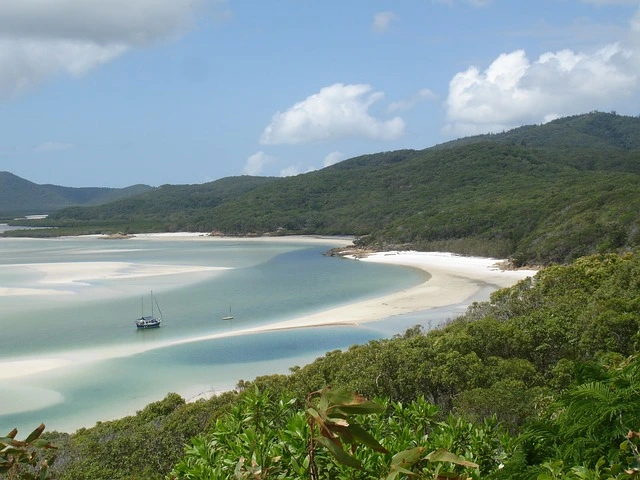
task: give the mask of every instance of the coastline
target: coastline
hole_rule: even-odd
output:
[[[389,318],[395,316],[463,302],[487,285],[497,288],[508,287],[527,277],[535,274],[536,270],[504,270],[499,267],[500,259],[462,256],[439,252],[392,251],[372,253],[362,256],[346,256],[345,261],[377,262],[419,269],[426,273],[424,282],[416,286],[386,295],[332,308],[306,316],[245,329],[164,342],[149,346],[109,347],[61,354],[55,358],[48,357],[7,359],[0,361],[0,379],[13,379],[64,367],[71,364],[128,356],[152,349],[221,338],[287,329],[342,325],[355,325]],[[130,264],[115,264],[108,262],[92,262],[81,266],[70,264],[40,264],[35,266],[45,275],[41,282],[44,288],[20,293],[25,294],[65,294],[64,285],[78,284],[93,278],[132,278],[148,275],[168,275],[189,272],[215,270],[209,267],[147,265],[143,267]],[[349,246],[352,240],[348,238],[295,236],[297,237],[252,237],[232,238],[238,241],[296,242],[323,243],[334,246]],[[147,239],[176,239],[196,241],[228,240],[233,237],[218,237],[194,233],[173,234],[144,234],[133,237],[143,241]],[[0,289],[0,296],[19,293]],[[52,286],[63,287],[53,291]]]

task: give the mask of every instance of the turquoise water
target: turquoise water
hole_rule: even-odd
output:
[[[322,256],[332,245],[288,242],[152,239],[107,240],[89,237],[56,239],[0,239],[0,288],[43,288],[65,292],[60,294],[0,295],[0,362],[24,358],[83,358],[63,368],[2,381],[0,387],[0,432],[16,427],[25,432],[44,422],[49,430],[70,431],[99,421],[128,415],[173,391],[189,398],[205,391],[221,391],[233,388],[239,379],[252,380],[256,375],[287,372],[290,366],[306,364],[327,351],[400,333],[421,320],[431,322],[454,312],[450,309],[437,312],[438,317],[404,318],[365,325],[298,329],[233,336],[234,331],[289,319],[399,290],[424,282],[426,274],[414,269]],[[221,267],[225,270],[167,275],[98,277],[73,283],[41,283],[51,280],[40,272],[37,264],[60,263],[91,265],[95,262],[122,262],[132,265],[122,272],[131,274],[138,268],[152,265]],[[133,322],[141,314],[141,299],[153,290],[165,318],[161,329],[137,331]],[[176,341],[227,332],[230,337],[172,345]],[[232,306],[234,320],[221,321]]]

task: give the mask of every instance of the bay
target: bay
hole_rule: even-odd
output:
[[[305,364],[328,351],[399,333],[420,319],[397,319],[356,326],[321,327],[236,335],[234,331],[298,317],[399,290],[424,282],[426,273],[414,269],[349,260],[321,255],[333,245],[324,240],[287,241],[186,239],[174,238],[107,240],[94,237],[53,239],[0,239],[0,289],[23,292],[40,289],[45,293],[0,296],[0,363],[33,358],[73,359],[64,367],[1,381],[0,432],[17,427],[24,432],[44,422],[49,430],[72,431],[101,421],[133,414],[150,402],[162,399],[168,392],[176,392],[188,399],[204,392],[219,392],[233,388],[239,379],[250,380],[261,374],[286,373],[291,366]],[[163,328],[139,332],[133,323],[141,312],[142,301],[152,289],[164,314]],[[72,281],[59,273],[70,269],[86,273]],[[228,337],[180,343],[217,333],[226,333]],[[221,321],[232,306],[233,321]],[[120,267],[101,276],[104,266]],[[452,311],[431,312],[442,316]]]

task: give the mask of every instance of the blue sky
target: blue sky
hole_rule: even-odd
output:
[[[351,0],[347,1],[277,0],[0,0],[0,168],[34,182],[78,187],[93,186],[122,187],[139,183],[152,185],[201,183],[242,174],[278,176],[301,174],[360,154],[408,148],[421,149],[452,139],[478,133],[497,132],[524,124],[539,124],[558,117],[597,110],[640,115],[640,0]]]

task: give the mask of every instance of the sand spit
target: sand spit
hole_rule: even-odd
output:
[[[57,355],[53,358],[8,359],[0,362],[0,379],[23,377],[80,362],[89,362],[132,355],[153,349],[232,336],[252,334],[283,329],[312,327],[345,324],[358,324],[384,319],[395,316],[463,302],[486,285],[491,285],[497,289],[510,286],[527,277],[535,274],[536,270],[506,270],[499,268],[499,259],[460,256],[448,253],[403,251],[371,253],[364,257],[352,257],[344,261],[377,262],[418,268],[428,273],[427,280],[420,285],[380,297],[357,302],[301,317],[251,328],[148,345],[116,346]],[[38,264],[29,266],[44,274],[42,284],[66,284],[85,281],[89,278],[108,278],[116,276],[137,276],[185,273],[196,271],[214,270],[218,267],[167,266],[163,265],[137,265],[107,262],[89,262],[83,263]],[[205,237],[201,234],[150,234],[136,236],[136,238],[180,238],[214,240],[218,237]],[[251,241],[307,241],[314,244],[325,240],[318,237],[262,237]],[[342,239],[325,238],[328,245],[342,244]],[[20,294],[7,289],[0,289],[0,295]],[[51,289],[40,290],[35,289],[39,295]],[[344,239],[345,246],[350,240]]]

